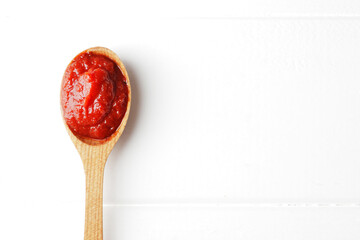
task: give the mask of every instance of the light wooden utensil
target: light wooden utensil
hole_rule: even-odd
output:
[[[106,48],[100,47],[96,47],[85,50],[84,52],[90,52],[106,56],[114,61],[118,66],[124,76],[125,76],[129,92],[128,93],[128,100],[126,112],[121,123],[117,129],[109,138],[102,140],[98,140],[78,137],[74,135],[65,122],[66,129],[71,139],[79,153],[82,160],[85,172],[86,182],[85,232],[84,233],[84,240],[103,240],[103,186],[104,170],[107,159],[114,146],[124,130],[129,115],[131,99],[131,91],[129,78],[126,70],[123,64],[117,55],[112,51]]]

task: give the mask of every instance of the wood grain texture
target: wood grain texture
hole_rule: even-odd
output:
[[[103,188],[104,170],[107,159],[114,146],[121,135],[126,125],[130,110],[131,98],[131,90],[129,78],[125,67],[117,55],[112,51],[106,48],[100,47],[94,47],[81,52],[90,52],[106,56],[113,60],[118,66],[124,76],[125,76],[129,92],[128,93],[128,98],[127,109],[121,123],[115,132],[108,138],[101,140],[79,137],[74,135],[73,133],[64,121],[66,129],[71,139],[79,153],[83,163],[85,173],[86,181],[85,229],[84,236],[85,240],[103,240]]]

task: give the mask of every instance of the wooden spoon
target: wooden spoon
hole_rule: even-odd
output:
[[[69,128],[65,121],[66,130],[79,153],[82,160],[85,172],[86,182],[85,228],[84,237],[85,240],[103,240],[103,186],[104,170],[107,159],[114,146],[124,130],[129,115],[131,99],[131,91],[129,78],[126,70],[123,64],[117,55],[112,51],[106,48],[100,47],[94,47],[84,51],[106,56],[115,62],[118,66],[126,79],[128,90],[128,98],[127,109],[121,123],[115,132],[109,137],[103,140],[92,139],[75,136]]]

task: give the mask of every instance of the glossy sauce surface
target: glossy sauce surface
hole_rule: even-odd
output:
[[[76,56],[68,66],[65,72],[62,84],[61,95],[61,105],[64,119],[72,132],[78,136],[96,139],[104,139],[112,135],[120,124],[127,109],[128,97],[128,87],[124,76],[119,68],[114,61],[105,56],[92,53],[83,52]]]

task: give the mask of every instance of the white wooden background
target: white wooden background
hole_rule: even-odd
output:
[[[80,51],[97,45],[112,48],[125,63],[131,79],[134,98],[128,126],[109,158],[105,173],[104,206],[104,239],[161,240],[177,239],[236,240],[324,239],[360,240],[360,1],[324,0],[189,1],[57,1],[30,1],[0,1],[1,150],[0,171],[0,239],[83,239],[85,183],[81,161],[63,126],[59,104],[60,80],[67,64]]]

